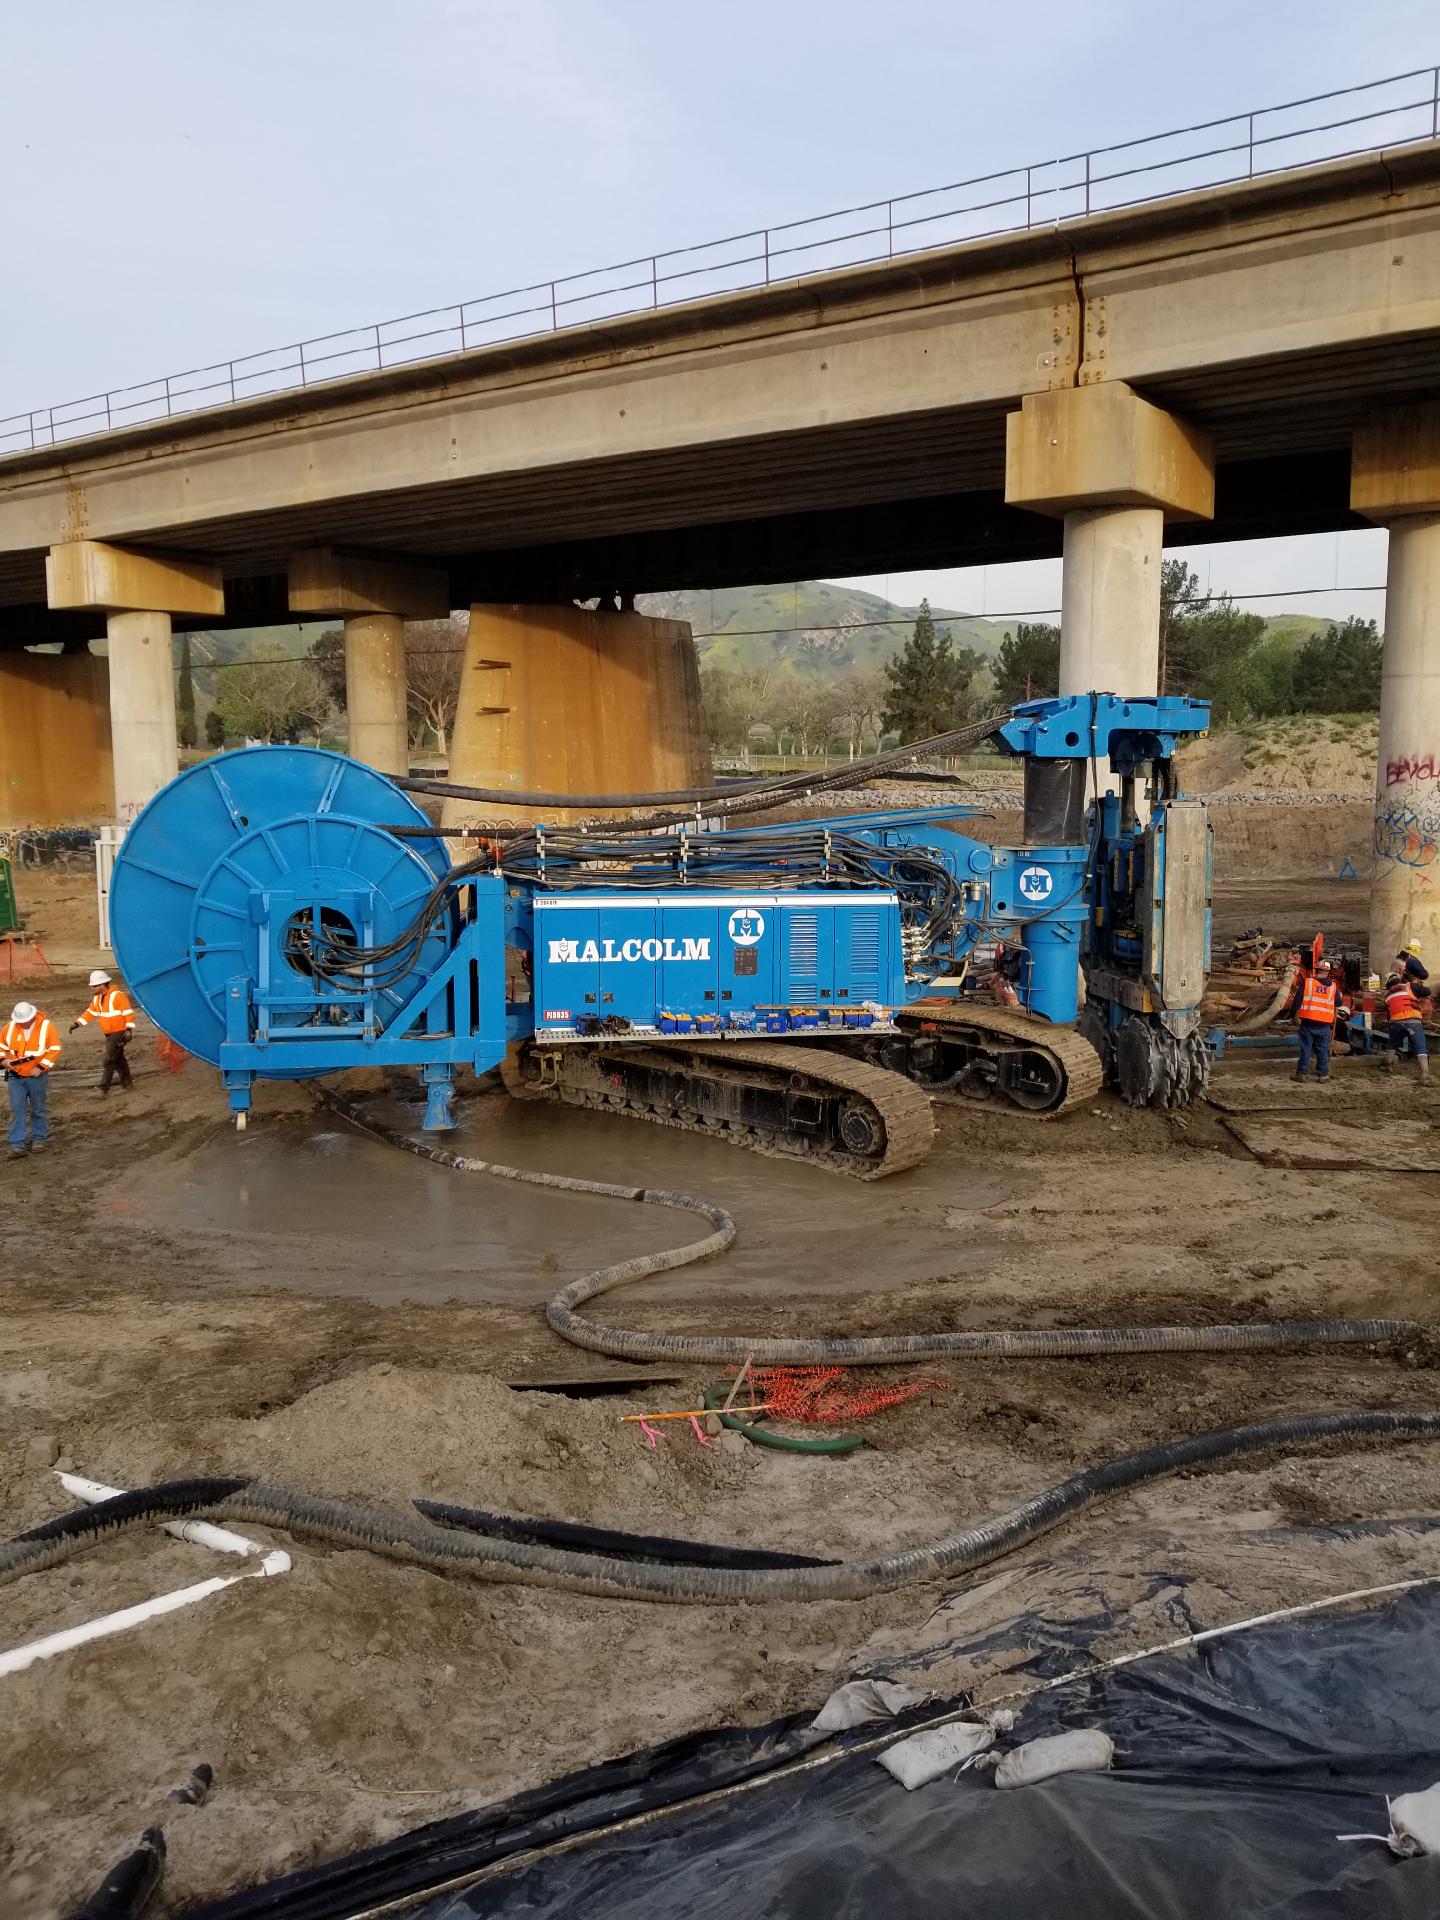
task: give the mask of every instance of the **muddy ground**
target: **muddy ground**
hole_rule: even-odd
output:
[[[925,1363],[926,1395],[867,1424],[872,1446],[836,1461],[766,1453],[731,1435],[707,1450],[681,1425],[651,1451],[620,1411],[694,1404],[707,1372],[612,1399],[518,1391],[507,1383],[590,1364],[547,1330],[540,1303],[582,1267],[689,1238],[685,1222],[613,1201],[531,1194],[415,1161],[336,1122],[299,1089],[261,1088],[250,1132],[231,1132],[209,1070],[162,1073],[142,1037],[135,1092],[100,1101],[89,1037],[71,1043],[53,1090],[55,1141],[46,1156],[0,1166],[6,1228],[0,1354],[0,1534],[9,1535],[68,1508],[50,1457],[119,1486],[202,1472],[241,1472],[400,1508],[417,1493],[518,1512],[852,1557],[926,1540],[1101,1459],[1151,1441],[1288,1411],[1440,1405],[1440,1376],[1414,1346],[1272,1357],[1160,1357],[1018,1364]],[[173,1617],[0,1680],[0,1915],[60,1914],[156,1814],[166,1790],[200,1759],[218,1774],[211,1805],[169,1817],[170,1866],[161,1913],[682,1732],[811,1706],[855,1671],[889,1672],[938,1690],[998,1690],[1014,1654],[965,1650],[1026,1608],[1054,1620],[1114,1609],[1102,1646],[1137,1646],[1279,1605],[1437,1571],[1434,1533],[1337,1537],[1329,1522],[1440,1514],[1440,1448],[1375,1445],[1258,1458],[1164,1482],[1102,1507],[986,1573],[864,1601],[769,1610],[620,1604],[434,1573],[294,1538],[288,1576],[240,1585]],[[693,1190],[732,1209],[741,1232],[726,1256],[608,1298],[606,1318],[644,1328],[829,1332],[974,1326],[1146,1324],[1339,1314],[1434,1318],[1440,1191],[1435,1175],[1283,1170],[1257,1163],[1210,1105],[1179,1116],[1132,1112],[1108,1097],[1057,1123],[948,1107],[928,1166],[871,1187],[631,1122],[547,1113],[482,1090],[465,1103],[466,1150],[527,1165]],[[0,1648],[230,1568],[201,1548],[149,1531],[0,1588]],[[1440,1096],[1342,1059],[1329,1089],[1291,1085],[1288,1060],[1242,1055],[1222,1063],[1216,1090],[1230,1105],[1267,1108],[1301,1134],[1315,1113],[1352,1125],[1357,1155],[1404,1123],[1440,1121]],[[1348,882],[1250,875],[1224,886],[1216,917],[1222,935],[1257,922],[1345,945],[1363,934],[1364,890]],[[88,899],[82,878],[26,888],[62,971],[35,990],[59,1017],[82,1004]]]

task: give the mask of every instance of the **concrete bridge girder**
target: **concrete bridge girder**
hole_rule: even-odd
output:
[[[886,500],[1000,485],[1003,418],[1028,392],[1118,378],[1216,433],[1220,459],[1289,444],[1343,446],[1351,425],[1382,393],[1350,391],[1369,361],[1374,382],[1423,380],[1425,361],[1406,354],[1440,335],[1440,146],[1425,146],[1107,215],[1062,230],[1016,235],[378,374],[0,464],[0,561],[87,532],[103,537],[209,549],[232,573],[274,565],[299,546],[341,540],[419,556],[501,552],[604,530],[637,532],[735,516],[732,480],[745,512],[786,514],[820,499]]]
[[[1068,678],[1080,671],[1076,632],[1114,625],[1150,641],[1162,521],[1196,509],[1164,484],[1115,486],[1112,475],[1056,501],[1006,484],[1005,418],[1048,396],[1059,407],[1095,391],[1164,423],[1177,450],[1207,432],[1216,519],[1191,522],[1222,538],[1232,524],[1271,531],[1276,514],[1253,498],[1237,519],[1229,473],[1273,459],[1329,476],[1307,524],[1355,524],[1338,469],[1355,426],[1377,405],[1435,395],[1440,334],[1440,141],[1038,229],[336,382],[0,462],[0,639],[7,606],[34,608],[43,553],[89,541],[207,557],[241,601],[259,575],[280,583],[299,550],[361,546],[412,566],[449,567],[452,593],[491,603],[493,578],[521,578],[526,557],[550,548],[557,593],[580,592],[578,566],[632,592],[674,583],[642,572],[665,567],[677,539],[749,524],[758,540],[789,528],[785,578],[806,573],[804,543],[842,512],[890,514],[943,498],[986,521],[976,558],[1053,550],[1065,520]],[[401,610],[380,605],[335,610],[372,625],[355,631],[356,678],[389,685],[384,723],[395,733]],[[1114,671],[1140,672],[1135,643]],[[747,577],[738,546],[729,577]]]

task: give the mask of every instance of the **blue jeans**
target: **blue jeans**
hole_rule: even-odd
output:
[[[1400,1054],[1407,1053],[1413,1057],[1422,1057],[1428,1053],[1423,1026],[1419,1019],[1390,1021],[1388,1032],[1390,1050]]]
[[[1314,1055],[1318,1079],[1328,1078],[1330,1054],[1334,1028],[1332,1022],[1301,1019],[1299,1023],[1299,1057],[1296,1076],[1304,1078]]]
[[[27,1123],[35,1144],[45,1142],[48,1133],[47,1112],[48,1075],[42,1074],[24,1077],[12,1072],[6,1078],[11,1117],[8,1138],[12,1150],[27,1146]]]

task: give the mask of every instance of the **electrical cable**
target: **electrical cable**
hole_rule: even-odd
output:
[[[456,799],[525,808],[644,807],[681,804],[704,805],[712,811],[736,810],[733,802],[764,792],[785,795],[828,791],[860,784],[880,773],[926,756],[952,754],[992,736],[1011,712],[1003,708],[963,727],[911,744],[847,762],[830,772],[758,777],[752,781],[659,792],[604,794],[545,792],[517,792],[510,789],[463,786],[416,776],[388,776],[402,790]]]

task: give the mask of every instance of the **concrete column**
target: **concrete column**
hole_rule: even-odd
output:
[[[1433,975],[1440,970],[1440,404],[1391,409],[1356,431],[1352,451],[1351,506],[1389,529],[1389,543],[1369,934],[1370,965],[1383,976],[1401,945],[1419,939]]]
[[[1165,521],[1211,518],[1214,504],[1214,460],[1207,435],[1147,402],[1120,381],[1028,394],[1007,421],[1006,501],[1064,518],[1060,692],[1106,691],[1126,697],[1157,692],[1162,538]]]
[[[105,660],[86,652],[58,654],[14,650],[0,651],[0,829],[92,825],[107,818],[114,802]]]
[[[1060,693],[1106,691],[1129,695],[1154,695],[1158,689],[1158,666],[1163,513],[1159,507],[1098,507],[1077,508],[1065,514],[1062,581]]]
[[[471,608],[449,775],[457,784],[561,793],[645,793],[707,785],[711,777],[693,642],[688,624],[622,610],[484,603]],[[447,802],[442,817],[446,827],[486,819],[533,819],[536,811],[501,804]],[[547,808],[543,817],[560,820],[582,817],[575,809]]]
[[[171,614],[164,612],[117,612],[107,617],[110,715],[116,821],[127,826],[155,794],[179,773]]]
[[[289,611],[301,617],[340,616],[344,622],[348,743],[351,756],[389,774],[406,774],[409,764],[405,619],[446,619],[451,611],[446,571],[395,556],[326,547],[301,550],[292,556],[288,570]]]
[[[388,774],[406,774],[409,767],[409,756],[404,619],[396,614],[354,614],[344,620],[346,686],[349,750],[352,757]]]
[[[171,641],[173,613],[211,619],[224,613],[223,585],[218,567],[197,557],[138,552],[97,541],[80,540],[50,549],[46,563],[47,598],[50,608],[104,611],[107,617],[110,710],[116,820],[126,826],[162,786],[178,773],[174,671]]]
[[[1419,939],[1432,972],[1440,968],[1440,515],[1396,519],[1390,526],[1377,780],[1373,871],[1369,930],[1371,967],[1383,975],[1402,944]]]

